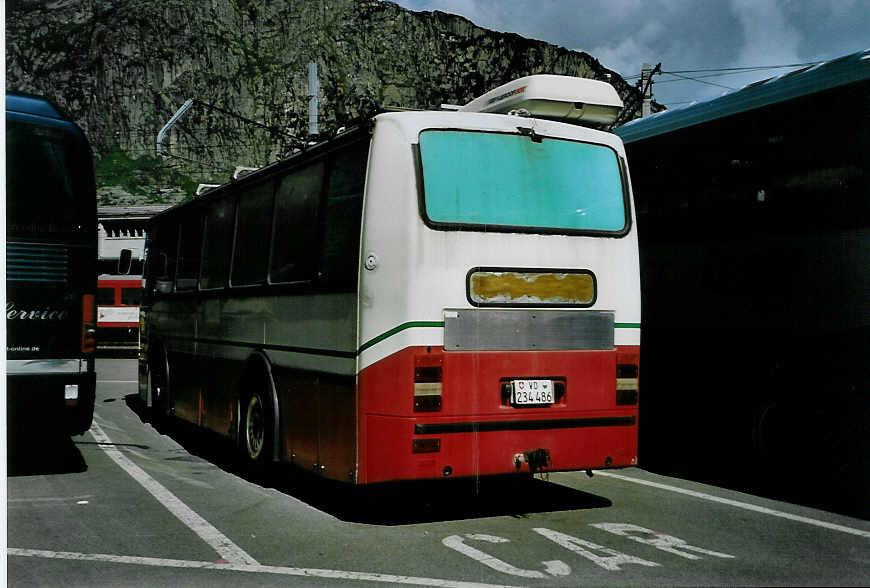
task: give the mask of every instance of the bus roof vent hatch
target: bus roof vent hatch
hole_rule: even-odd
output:
[[[522,109],[528,111],[530,116],[564,121],[589,126],[608,125],[615,121],[620,111],[623,107],[623,103],[613,86],[606,82],[578,77],[544,74],[539,74],[520,78],[498,87],[476,98],[458,109],[462,112],[473,112],[505,114]]]

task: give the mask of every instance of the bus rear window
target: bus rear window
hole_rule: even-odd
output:
[[[79,143],[73,134],[63,129],[20,122],[7,117],[6,136],[6,186],[7,230],[13,234],[66,234],[77,233],[94,221],[92,217],[94,194],[90,176],[92,172],[87,147]]]
[[[478,132],[430,130],[420,134],[420,147],[426,221],[438,228],[453,228],[554,233],[601,233],[620,234],[627,229],[627,201],[617,154],[608,146],[543,137],[535,140],[526,135]]]

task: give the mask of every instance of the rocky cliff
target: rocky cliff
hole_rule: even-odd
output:
[[[486,30],[461,17],[437,12],[411,12],[391,3],[372,0],[6,0],[6,90],[31,92],[52,98],[83,126],[97,155],[96,168],[101,204],[173,202],[190,196],[197,182],[225,182],[236,166],[262,166],[290,152],[306,138],[308,123],[308,62],[318,63],[320,130],[324,136],[389,106],[425,108],[447,103],[462,104],[496,86],[526,74],[551,73],[610,80],[627,103],[636,101],[638,91],[589,55],[514,35]],[[197,100],[170,134],[171,157],[155,157],[157,132],[189,97]]]

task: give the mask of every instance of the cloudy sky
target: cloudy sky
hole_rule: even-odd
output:
[[[870,0],[396,0],[399,5],[412,10],[437,10],[461,15],[485,28],[514,33],[589,53],[630,81],[637,79],[642,63],[661,63],[663,72],[675,72],[655,77],[653,91],[656,100],[672,108],[694,100],[712,98],[752,82],[788,72],[789,68],[718,71],[727,68],[749,68],[798,64],[830,59],[870,48]]]

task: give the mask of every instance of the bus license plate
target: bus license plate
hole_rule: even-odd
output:
[[[553,385],[551,380],[512,380],[512,385],[511,402],[515,405],[549,405],[554,402]]]

